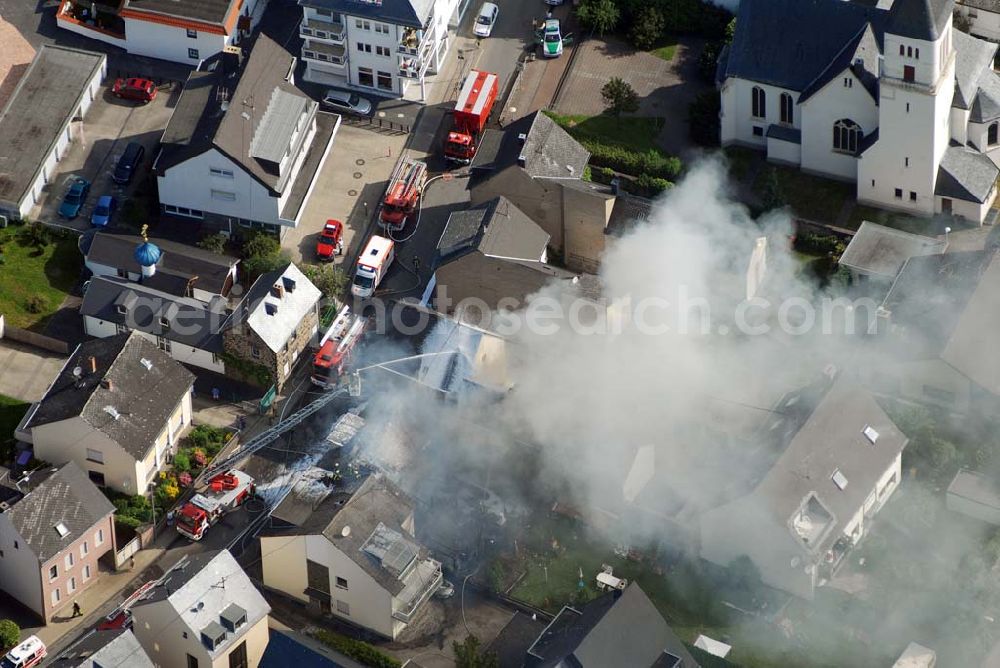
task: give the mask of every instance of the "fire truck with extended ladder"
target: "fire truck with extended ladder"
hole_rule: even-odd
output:
[[[178,512],[176,526],[178,531],[192,540],[198,541],[203,537],[208,528],[215,524],[227,513],[237,508],[253,496],[255,492],[254,479],[240,470],[232,469],[213,476],[209,481],[207,489],[202,493],[195,494]]]
[[[313,358],[312,384],[325,388],[337,383],[343,374],[345,365],[350,359],[352,351],[362,337],[367,321],[363,316],[352,313],[349,306],[343,306],[329,329],[320,341],[320,348]]]
[[[120,605],[105,616],[95,630],[100,631],[126,629],[131,629],[133,625],[131,608],[137,603],[147,598],[155,587],[168,579],[173,571],[184,567],[188,561],[188,556],[182,556],[176,563],[163,574],[160,578],[146,582],[124,600]]]
[[[381,226],[385,227],[389,231],[398,231],[402,229],[410,215],[416,211],[423,188],[427,180],[427,165],[423,162],[407,158],[400,161],[393,172],[383,202],[379,220]]]

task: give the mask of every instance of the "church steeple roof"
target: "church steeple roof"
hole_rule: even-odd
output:
[[[928,41],[935,41],[941,36],[954,9],[954,0],[894,0],[889,12],[889,19],[885,29],[886,33],[906,38]]]

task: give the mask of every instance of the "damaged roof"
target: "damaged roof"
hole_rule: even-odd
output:
[[[454,212],[450,215],[438,244],[438,255],[436,264],[442,264],[477,250],[484,255],[503,259],[539,262],[545,253],[550,236],[539,226],[505,197],[500,196],[470,209]]]
[[[487,131],[480,149],[469,168],[475,171],[501,170],[513,165],[519,165],[533,178],[580,179],[590,158],[590,152],[543,112],[534,112],[510,124],[502,133]]]
[[[27,480],[17,481],[11,480],[9,471],[3,470],[2,484],[9,508],[3,513],[19,536],[28,544],[40,563],[44,563],[70,546],[115,512],[115,508],[78,465],[72,461],[57,467],[45,468],[31,472]]]
[[[29,415],[26,429],[73,418],[78,416],[95,429],[103,433],[136,459],[143,459],[154,445],[156,437],[166,428],[170,416],[194,384],[194,376],[187,369],[138,333],[134,332],[81,343],[68,360],[46,394]],[[91,371],[91,358],[97,371]]]

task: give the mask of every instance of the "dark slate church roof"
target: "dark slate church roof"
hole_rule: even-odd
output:
[[[935,41],[942,33],[945,28],[954,8],[954,0],[896,0],[889,11],[889,19],[885,29],[889,33],[907,38],[928,41]]]

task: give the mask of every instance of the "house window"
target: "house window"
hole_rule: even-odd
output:
[[[780,119],[782,123],[793,124],[793,98],[787,93],[782,93],[780,97]]]
[[[233,650],[229,655],[229,668],[248,668],[249,665],[247,655],[246,641],[243,641],[240,645]]]
[[[225,169],[212,167],[210,170],[211,175],[214,176],[232,179],[234,175],[233,171]]]
[[[346,590],[348,589],[348,583],[346,579],[341,577],[336,577],[336,587]]]
[[[350,615],[350,608],[348,603],[344,601],[337,599],[336,605],[338,613],[345,615]]]
[[[896,188],[894,194],[896,199],[902,199],[903,194],[903,190],[900,188]]]
[[[127,314],[127,307],[123,304],[117,304],[116,309],[117,313],[123,315]]]
[[[912,47],[907,47],[907,54],[906,52],[907,57],[912,57],[913,53],[912,52]]]
[[[915,59],[919,59],[920,57],[920,55],[919,48],[916,48],[914,53],[916,54],[914,55]]]
[[[127,326],[125,325],[120,324],[116,324],[116,334],[123,334],[128,332],[129,331]]]
[[[91,569],[90,565],[84,565],[83,572],[83,576],[82,578],[85,583],[91,576]]]
[[[909,113],[910,111],[910,104],[908,101],[906,104],[906,113]]]
[[[849,119],[841,119],[834,124],[833,131],[833,149],[837,151],[854,154],[857,153],[861,132],[861,128],[856,123]]]
[[[372,45],[367,43],[357,42],[356,47],[359,52],[370,53],[372,52]]]
[[[251,356],[255,359],[259,359],[261,356],[261,352],[259,347],[255,346],[251,346]]]
[[[197,658],[187,653],[187,668],[198,668],[199,664]]]
[[[80,547],[81,558],[85,558],[89,552],[89,545],[87,541],[84,541]]]
[[[909,165],[909,159],[908,157],[904,157],[904,167],[908,167]]]
[[[759,137],[763,137],[763,127],[759,126],[754,126],[752,130],[754,136]]]
[[[369,87],[374,87],[374,76],[372,68],[360,67],[358,69],[358,81],[359,85]]]
[[[96,534],[95,539],[95,544],[98,546],[102,545],[104,541],[104,533],[103,529],[99,529]]]
[[[910,201],[912,202],[916,202],[917,200],[917,193],[913,191],[910,191],[909,196]]]
[[[48,573],[50,581],[55,580],[58,576],[58,569],[57,565],[52,565],[49,569]]]
[[[163,337],[157,337],[157,346],[165,352],[170,353],[172,349],[171,341]]]
[[[64,556],[64,562],[66,570],[70,570],[75,563],[74,559],[74,555],[71,551]]]
[[[162,316],[159,320],[160,327],[165,330],[169,330],[170,328],[170,321],[166,318],[162,318]]]
[[[909,82],[915,82],[915,67],[908,65],[904,66],[904,81]]]
[[[215,364],[219,364],[220,362],[220,358],[218,354],[214,353],[212,353],[212,363]]]
[[[196,39],[198,35],[197,30],[188,28],[186,31],[187,37],[190,38]]]
[[[391,54],[389,47],[381,46],[376,46],[375,51],[377,55],[385,57],[389,57]]]
[[[882,499],[886,493],[888,489],[894,485],[897,481],[897,475],[895,470],[892,475],[886,482],[877,492],[877,498]]]
[[[766,92],[761,88],[755,86],[752,90],[752,116],[756,118],[766,118]]]
[[[68,593],[73,593],[76,589],[76,579],[71,577],[68,584]]]
[[[380,71],[378,73],[378,88],[383,90],[387,90],[391,91],[393,89],[392,74]]]
[[[369,21],[360,19],[356,19],[355,22],[356,28],[364,30],[371,30],[371,25]]]
[[[904,56],[905,54],[905,48],[903,44],[900,44],[899,49],[899,54],[900,56]]]
[[[235,201],[236,198],[236,194],[232,192],[211,189],[211,195],[213,199],[221,200],[226,201]]]
[[[998,143],[998,128],[1000,128],[1000,124],[996,123],[992,123],[988,128],[987,137],[987,141],[988,145],[994,145]]]
[[[52,591],[51,596],[51,601],[53,605],[58,604],[61,599],[61,595],[59,589],[57,588]]]
[[[91,481],[96,485],[100,487],[105,487],[105,477],[102,472],[94,471],[90,470],[92,471],[88,471],[88,476]],[[97,543],[98,545],[101,543]]]
[[[389,33],[389,24],[382,24],[376,23],[374,28],[376,33],[388,35]]]
[[[188,51],[188,55],[189,59],[195,59],[195,60],[199,59],[199,49],[189,48]]]
[[[844,80],[844,87],[848,88],[852,88],[853,86],[853,79],[850,77],[845,77]]]

